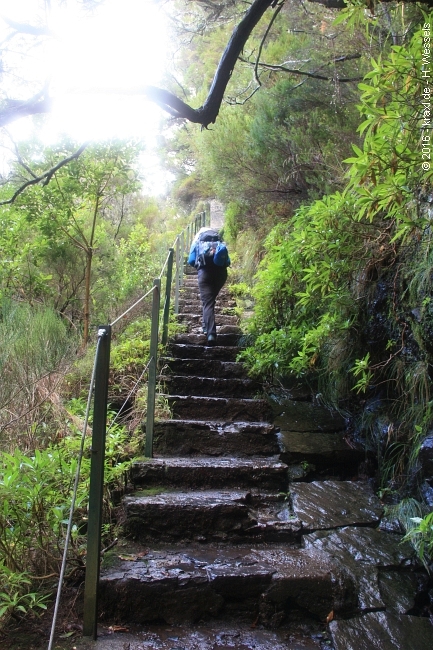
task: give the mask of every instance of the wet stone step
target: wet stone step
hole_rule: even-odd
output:
[[[201,302],[200,293],[197,286],[195,289],[185,289],[180,292],[179,297],[179,304],[197,304],[200,312],[201,310]],[[216,306],[227,307],[234,307],[234,301],[230,299],[229,294],[220,293],[216,301]]]
[[[187,299],[183,296],[179,298],[179,312],[184,313],[201,313],[202,309],[202,304],[200,298]],[[215,309],[216,313],[220,312],[224,312],[231,313],[231,315],[236,315],[233,311],[236,306],[236,301],[234,300],[226,299],[222,302],[218,297],[217,299]]]
[[[200,334],[194,334],[183,333],[177,334],[174,338],[174,342],[177,344],[182,344],[197,345],[204,344],[204,347],[210,347],[205,344],[206,339]],[[234,347],[238,347],[242,339],[242,334],[238,333],[222,334],[218,333],[217,340],[217,345],[221,346]]]
[[[322,529],[329,529],[346,526],[364,525],[373,526],[378,524],[383,513],[383,507],[368,483],[361,481],[357,482],[343,481],[319,481],[310,483],[292,483],[290,489],[293,510],[294,514],[302,523],[304,533]]]
[[[227,458],[191,457],[193,458],[155,458],[148,460],[134,462],[130,471],[131,480],[136,488],[141,485],[145,487],[154,486],[184,486],[206,488],[236,487],[240,488],[257,487],[268,490],[287,491],[287,466],[276,458],[239,459]]]
[[[182,323],[189,323],[196,326],[201,326],[202,320],[202,315],[199,311],[199,313],[179,313],[177,319]],[[238,325],[239,320],[236,316],[232,315],[221,314],[216,311],[217,316],[216,320],[219,325]]]
[[[352,526],[329,531],[320,531],[304,536],[302,541],[304,548],[317,549],[327,553],[335,559],[336,564],[350,576],[358,595],[354,614],[358,615],[365,612],[382,609],[399,614],[408,614],[415,606],[415,597],[418,582],[414,562],[414,550],[409,543],[402,543],[401,536],[373,528]]]
[[[74,649],[79,650],[174,650],[251,650],[309,650],[321,650],[320,640],[324,638],[322,627],[317,623],[301,629],[298,625],[292,630],[267,630],[253,625],[254,621],[242,622],[209,621],[204,624],[174,625],[146,625],[141,629],[133,624],[133,632],[127,632],[124,624],[118,632],[115,625],[120,622],[104,618],[104,624],[99,626],[99,638],[95,641],[89,637],[79,638],[74,637]]]
[[[270,421],[270,407],[266,400],[258,399],[248,399],[217,397],[185,396],[183,395],[168,395],[164,395],[173,414],[173,419],[197,419],[198,415],[205,420],[223,421],[262,422]]]
[[[333,432],[344,431],[346,428],[346,423],[343,417],[339,413],[323,407],[318,406],[310,402],[290,399],[275,407],[278,412],[278,416],[274,419],[274,423],[280,428],[282,433],[286,432]]]
[[[343,465],[346,472],[355,472],[359,463],[365,456],[365,452],[348,444],[344,433],[326,433],[290,431],[285,431],[278,433],[282,450],[282,460],[288,464],[301,462],[318,469],[335,467]]]
[[[229,397],[244,398],[248,398],[259,392],[262,386],[255,381],[248,379],[230,379],[218,377],[210,377],[177,375],[168,375],[164,376],[160,376],[159,380],[163,387],[164,391],[172,394],[190,396]]]
[[[278,454],[280,449],[275,429],[272,424],[262,423],[238,422],[227,422],[217,423],[213,421],[180,420],[155,421],[154,430],[154,451],[155,455],[172,456],[180,456],[206,454],[211,456],[228,455],[239,457],[254,456],[272,456]]]
[[[190,545],[186,548],[163,548],[154,549],[134,547],[121,551],[117,550],[104,559],[106,566],[102,566],[99,598],[104,619],[143,624],[155,621],[176,624],[219,619],[234,620],[251,625],[250,629],[263,626],[276,628],[284,624],[295,611],[322,622],[331,611],[338,613],[350,587],[344,575],[335,570],[332,559],[324,554],[279,545],[266,548],[250,546],[222,547]],[[233,643],[211,646],[210,650],[228,648],[243,650],[244,646],[238,646],[239,637],[235,637]],[[201,645],[187,646],[189,648],[204,649]],[[283,647],[292,649],[299,647],[291,644]],[[254,645],[246,648],[261,648]]]
[[[174,358],[183,359],[213,359],[227,361],[235,361],[241,349],[237,347],[225,347],[219,344],[214,346],[209,346],[186,343],[171,343],[168,347],[169,352]]]
[[[330,630],[335,650],[370,650],[375,647],[381,650],[430,650],[433,646],[433,627],[429,619],[420,617],[394,614],[386,612],[376,612],[366,614],[361,617],[344,620],[333,621],[330,625]]]
[[[245,366],[239,362],[222,361],[211,359],[188,359],[168,357],[164,357],[160,359],[160,366],[162,369],[167,368],[175,375],[189,375],[205,377],[243,378],[247,376]]]
[[[163,542],[189,541],[212,542],[240,542],[247,539],[266,542],[283,542],[294,543],[300,540],[300,522],[293,517],[288,500],[276,493],[264,492],[256,493],[252,489],[247,491],[237,490],[211,490],[191,491],[162,490],[157,494],[150,494],[145,491],[124,498],[123,502],[125,523],[124,528],[127,535],[142,543],[157,540]]]

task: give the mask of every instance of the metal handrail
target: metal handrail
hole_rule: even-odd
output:
[[[183,282],[183,271],[185,251],[189,249],[195,235],[200,228],[206,225],[206,212],[202,212],[177,236],[173,245],[170,249],[159,276],[154,280],[152,288],[110,324],[98,327],[98,336],[102,337],[98,355],[95,361],[96,367],[91,467],[89,498],[88,530],[83,630],[83,635],[97,638],[97,612],[101,538],[103,477],[105,460],[105,445],[108,399],[108,387],[110,352],[111,328],[143,301],[148,296],[152,293],[152,306],[150,352],[150,358],[148,364],[148,388],[145,451],[146,457],[153,457],[153,435],[156,391],[157,355],[160,330],[162,331],[161,343],[166,345],[168,338],[168,329],[173,276],[173,264],[175,264],[174,283],[174,311],[177,316],[179,309],[179,292]],[[165,295],[163,310],[162,329],[160,327],[161,281],[166,269]]]

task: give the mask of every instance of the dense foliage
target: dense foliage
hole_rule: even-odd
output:
[[[253,375],[290,385],[294,375],[309,383],[318,401],[341,409],[351,421],[352,434],[375,459],[374,473],[379,493],[393,502],[421,504],[431,486],[419,460],[420,447],[431,432],[432,311],[431,306],[431,146],[429,73],[431,64],[428,46],[433,16],[422,14],[419,7],[381,5],[370,16],[359,2],[340,13],[290,2],[285,5],[263,41],[267,25],[256,28],[229,85],[225,103],[211,132],[180,127],[166,144],[172,169],[178,173],[177,198],[189,204],[205,191],[225,204],[225,235],[235,250],[233,277],[254,298],[254,313],[248,328],[250,345],[243,355]],[[230,26],[230,16],[204,31],[204,39],[193,39],[184,60],[189,98],[202,102],[209,80],[209,61]],[[424,505],[413,507],[413,518],[418,521]],[[412,518],[400,516],[401,522],[410,527]],[[419,534],[428,536],[430,529],[427,523]],[[430,548],[423,537],[423,548]]]
[[[277,226],[270,232],[265,243],[266,254],[258,272],[254,289],[256,309],[249,328],[255,343],[243,354],[253,373],[283,378],[293,374],[307,378],[324,401],[359,416],[354,422],[355,432],[376,455],[378,463],[378,485],[383,493],[393,493],[396,499],[415,493],[420,499],[424,477],[417,457],[421,442],[431,430],[432,368],[431,253],[431,138],[430,121],[423,110],[430,100],[423,59],[423,38],[427,32],[420,27],[406,45],[394,46],[390,54],[372,61],[372,68],[360,85],[361,146],[353,146],[354,154],[348,160],[347,184],[343,190],[301,207],[291,220]],[[425,25],[432,25],[432,16],[426,16]],[[354,398],[362,394],[361,403]]]
[[[172,203],[141,196],[137,167],[140,146],[132,141],[96,144],[55,171],[47,184],[35,183],[0,208],[0,450],[0,621],[45,607],[46,584],[58,573],[93,356],[92,335],[97,324],[111,321],[147,289],[160,270],[167,248],[200,200],[216,198],[225,206],[225,234],[233,254],[232,278],[237,293],[254,299],[254,314],[248,325],[248,346],[243,356],[253,375],[288,386],[294,376],[308,383],[317,400],[341,410],[351,420],[351,436],[375,456],[375,476],[379,493],[404,510],[407,530],[427,564],[432,553],[432,526],[421,497],[426,484],[418,456],[424,438],[431,432],[433,331],[431,206],[432,200],[431,129],[423,127],[422,107],[430,102],[424,75],[422,23],[433,25],[433,15],[422,16],[418,7],[383,6],[375,16],[367,15],[363,6],[348,9],[336,23],[336,11],[288,0],[268,30],[269,23],[257,26],[230,82],[217,123],[209,131],[185,124],[171,125],[163,146],[166,165],[176,176]],[[116,409],[128,401],[128,419],[112,424],[107,452],[106,539],[113,535],[109,492],[121,485],[129,460],[138,450],[135,434],[145,413],[145,382],[133,399],[130,392],[144,376],[149,344],[148,306],[141,307],[114,336],[109,398]],[[228,35],[239,16],[239,3],[229,1],[210,16],[208,3],[180,3],[184,45],[176,59],[187,101],[202,102]],[[73,154],[77,145],[66,141],[48,149],[33,141],[22,145],[8,185],[19,188],[23,169],[35,175]],[[82,569],[89,462],[87,439],[70,552],[71,575]]]

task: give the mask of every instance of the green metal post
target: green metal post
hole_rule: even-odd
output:
[[[173,265],[174,249],[170,248],[168,257],[166,278],[165,295],[163,318],[162,345],[166,345],[168,338],[168,327],[170,311],[170,299],[171,295],[172,275]]]
[[[98,589],[100,570],[100,556],[104,471],[108,386],[111,334],[111,329],[109,325],[99,327],[97,335],[101,337],[98,357],[96,361],[95,376],[94,411],[91,456],[90,485],[89,491],[88,522],[84,607],[83,636],[92,636],[95,641],[97,637],[97,623]]]
[[[175,296],[174,311],[176,315],[179,313],[179,293],[180,283],[179,276],[180,268],[179,270],[180,264],[180,246],[179,237],[177,237],[175,242],[176,260],[175,265],[176,263],[175,274]]]
[[[191,227],[189,224],[186,229],[186,235],[187,247],[187,251],[189,254],[189,250],[191,246],[192,240],[190,235]]]
[[[201,214],[202,220],[202,227],[205,227],[206,225],[206,214],[204,210]]]
[[[154,280],[154,285],[152,307],[151,334],[150,345],[150,360],[148,376],[148,386],[147,409],[146,427],[145,456],[149,458],[153,458],[153,441],[154,419],[156,384],[158,341],[159,319],[160,301],[161,281],[159,278]]]
[[[185,260],[185,242],[184,233],[182,230],[180,237],[180,254],[179,281],[179,287],[183,286],[183,279]]]

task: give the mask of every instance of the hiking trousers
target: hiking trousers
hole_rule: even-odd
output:
[[[207,336],[211,335],[216,336],[215,309],[215,304],[217,296],[227,280],[227,269],[223,267],[213,265],[198,269],[198,283],[203,312],[203,330],[206,332]]]

